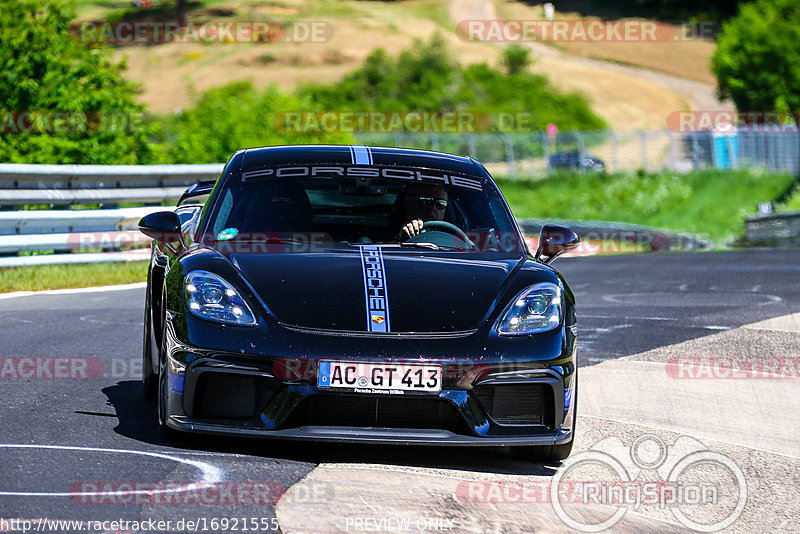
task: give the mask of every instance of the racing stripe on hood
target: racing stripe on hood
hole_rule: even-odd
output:
[[[372,152],[370,148],[366,146],[362,145],[350,145],[349,147],[351,155],[351,163],[358,165],[370,165],[373,163]]]
[[[366,311],[367,331],[386,333],[390,332],[390,322],[388,300],[384,263],[381,247],[373,245],[360,245],[360,251],[364,284]]]

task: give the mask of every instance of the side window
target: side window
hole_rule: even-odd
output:
[[[508,225],[506,213],[499,198],[492,196],[489,200],[489,206],[495,221],[496,229],[499,232],[508,232],[512,231],[512,227]]]
[[[212,230],[215,236],[221,231],[226,228],[228,219],[229,219],[231,211],[233,207],[233,196],[229,188],[225,193],[225,195],[216,216]]]

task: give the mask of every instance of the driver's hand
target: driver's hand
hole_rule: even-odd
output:
[[[407,223],[402,227],[400,232],[400,236],[402,240],[408,239],[417,235],[421,232],[423,225],[423,221],[420,219],[416,219]]]

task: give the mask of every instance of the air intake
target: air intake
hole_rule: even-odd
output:
[[[501,385],[494,384],[490,385],[479,385],[474,388],[475,393],[484,409],[494,422],[500,425],[553,426],[554,417],[553,396],[552,388],[546,384],[515,384]]]

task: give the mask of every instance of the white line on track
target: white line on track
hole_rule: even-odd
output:
[[[20,291],[0,294],[0,300],[12,298],[42,295],[75,294],[86,293],[116,291],[143,288],[147,286],[146,282],[140,282],[138,283],[124,284],[118,285],[98,286],[79,288],[58,289],[52,290],[24,291]]]
[[[103,492],[16,492],[0,491],[0,496],[60,497],[93,496],[113,496],[143,494],[170,493],[178,493],[193,489],[199,488],[207,484],[222,481],[222,470],[207,463],[178,457],[156,452],[72,446],[27,444],[0,444],[0,449],[43,449],[107,453],[131,454],[159,458],[192,466],[201,471],[203,477],[200,481],[182,486],[162,489],[148,489],[125,491]]]
[[[625,319],[644,320],[667,321],[677,321],[679,318],[660,317],[638,316],[622,316],[600,315],[591,315],[579,313],[579,318],[593,318],[616,319]]]

